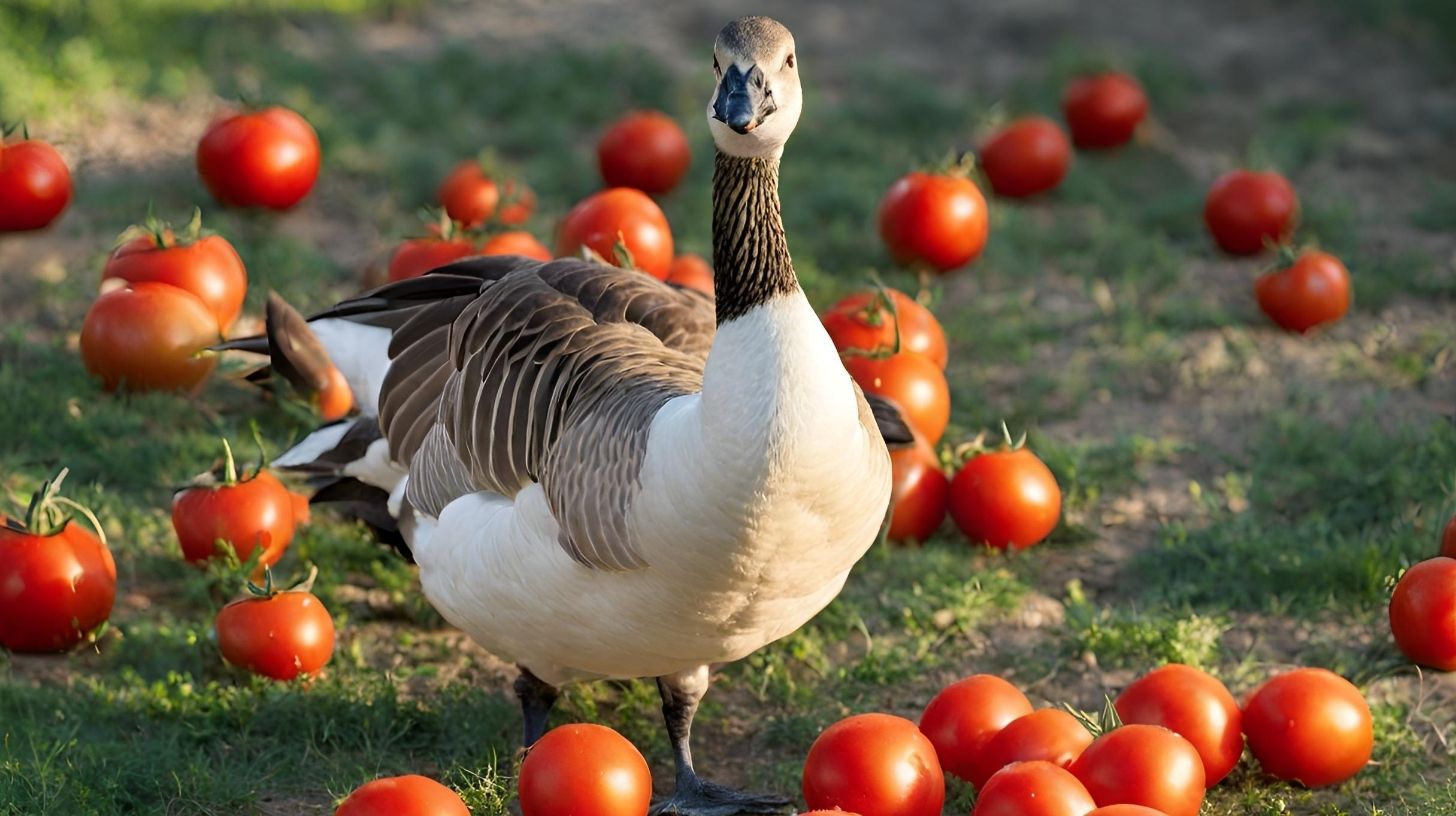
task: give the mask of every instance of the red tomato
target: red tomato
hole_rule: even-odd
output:
[[[553,729],[530,747],[520,768],[519,797],[522,816],[645,816],[649,808],[652,790],[651,774],[645,760],[632,743],[610,728],[591,724],[569,724]]]
[[[295,526],[295,530],[300,527],[309,523],[311,519],[310,497],[306,494],[290,491],[290,498]]]
[[[969,780],[979,788],[994,774],[1012,763],[1034,761],[1044,761],[1062,768],[1068,767],[1094,739],[1078,720],[1067,712],[1055,709],[1041,709],[1022,716],[1010,723],[990,740],[984,750],[985,757],[976,769],[978,773],[989,773],[983,777]]]
[[[1090,794],[1077,778],[1060,766],[1047,761],[1023,761],[1009,766],[991,776],[977,796],[970,816],[1083,816],[1093,810],[1095,804]]]
[[[449,218],[467,227],[475,227],[484,223],[494,215],[500,200],[500,189],[494,180],[488,177],[479,161],[472,159],[460,162],[441,184],[437,192],[438,203],[443,206]]]
[[[1304,333],[1319,325],[1337,320],[1345,315],[1350,305],[1350,278],[1346,267],[1334,256],[1324,252],[1307,251],[1286,268],[1264,274],[1256,280],[1255,295],[1261,310],[1280,326],[1290,331]]]
[[[1250,695],[1243,708],[1243,726],[1250,750],[1267,774],[1288,781],[1295,781],[1312,788],[1339,783],[1357,774],[1369,762],[1373,744],[1373,723],[1368,705],[1358,689],[1343,678],[1324,669],[1304,668],[1284,673],[1265,682]]]
[[[102,294],[92,305],[85,318],[80,336],[80,349],[88,372],[102,380],[103,388],[112,392],[123,386],[130,391],[159,390],[189,390],[199,385],[215,366],[216,356],[204,350],[221,340],[216,317],[201,300],[179,288],[163,283],[143,282]]]
[[[389,281],[396,281],[417,277],[454,261],[477,254],[476,248],[471,241],[461,238],[448,239],[433,236],[405,240],[396,249],[391,257],[388,270]]]
[[[847,370],[864,391],[882,396],[894,401],[914,430],[931,445],[938,443],[949,422],[950,410],[948,385],[941,369],[932,361],[919,355],[903,351],[886,357],[871,357],[850,354],[843,358]]]
[[[870,713],[852,716],[836,723],[823,731],[810,748],[803,771],[803,796],[810,809],[838,809],[877,816],[941,816],[945,792],[944,778],[933,745],[910,721],[887,714]]]
[[[1411,661],[1443,671],[1456,671],[1456,558],[1438,557],[1416,564],[1407,570],[1396,585],[1389,607],[1389,620],[1396,644]]]
[[[839,351],[850,349],[870,352],[894,349],[897,317],[901,350],[925,356],[943,370],[948,362],[948,348],[946,338],[939,322],[930,311],[912,298],[896,290],[886,288],[896,310],[892,313],[884,295],[876,289],[855,293],[839,301],[822,315],[822,323]]]
[[[199,142],[196,155],[197,169],[204,183],[217,201],[225,206],[256,207],[283,210],[293,207],[310,192],[318,175],[320,163],[320,150],[316,133],[306,120],[294,111],[279,106],[245,113],[226,112],[211,123]]]
[[[1243,752],[1242,717],[1237,702],[1220,681],[1199,669],[1180,664],[1170,664],[1150,672],[1127,687],[1116,700],[1115,706],[1122,722],[1162,726],[1186,738],[1199,753],[1203,761],[1206,787],[1217,785],[1236,766]]]
[[[596,193],[579,202],[566,216],[561,227],[556,249],[557,257],[577,256],[584,245],[611,263],[616,263],[615,246],[620,237],[624,242],[638,268],[660,280],[666,279],[673,257],[673,239],[668,223],[660,208],[644,193],[636,189],[618,187]]]
[[[617,121],[604,133],[597,146],[598,164],[607,187],[629,187],[653,194],[666,193],[676,186],[687,170],[690,162],[689,144],[683,131],[671,117],[656,111],[642,111],[628,114]]]
[[[354,403],[352,391],[345,377],[337,367],[331,365],[327,373],[327,380],[324,386],[312,397],[322,419],[332,421],[343,418],[353,409]]]
[[[248,478],[238,480],[230,448],[222,484],[193,486],[178,493],[173,502],[172,520],[185,560],[194,563],[202,563],[218,555],[221,544],[230,547],[240,561],[247,561],[257,549],[263,550],[259,562],[263,567],[276,563],[292,539],[295,526],[295,511],[290,491],[268,472],[261,471]]]
[[[943,274],[972,261],[982,252],[988,236],[988,214],[985,199],[973,181],[963,176],[912,172],[902,177],[891,186],[879,204],[878,223],[881,236],[893,257],[900,264],[923,268]]]
[[[47,227],[67,208],[72,196],[72,183],[67,165],[58,152],[46,142],[24,139],[7,142],[0,137],[0,232],[26,231]]]
[[[470,812],[458,795],[449,788],[431,779],[416,774],[376,779],[356,789],[336,810],[334,816],[470,816]]]
[[[299,590],[276,592],[267,598],[257,597],[245,598],[228,604],[219,613],[215,622],[218,646],[223,658],[230,664],[275,680],[291,680],[301,675],[313,675],[325,666],[331,657],[334,645],[335,630],[331,615],[311,592]]]
[[[1161,811],[1169,816],[1197,816],[1205,794],[1203,762],[1196,749],[1185,739],[1173,732],[1158,726],[1134,724],[1120,727],[1106,733],[1094,741],[1070,767],[1071,772],[1081,781],[1099,806],[1118,804],[1139,804]]]
[[[1025,197],[1049,190],[1057,186],[1065,176],[1071,160],[1071,147],[1063,131],[1052,120],[1039,116],[1031,116],[1015,120],[988,140],[981,148],[979,155],[980,166],[997,195],[1012,197]]]
[[[944,521],[949,490],[949,481],[941,469],[939,460],[933,447],[920,438],[913,447],[890,451],[893,477],[892,509],[888,540],[901,543],[927,541]]]
[[[17,520],[0,520],[0,647],[16,652],[50,652],[66,650],[78,643],[109,618],[115,598],[116,569],[112,554],[102,539],[73,520],[54,499],[65,475],[65,471],[42,487],[23,524]]]
[[[1003,549],[1021,549],[1040,542],[1055,529],[1060,515],[1061,493],[1054,477],[1044,463],[1029,450],[1022,449],[985,452],[968,460],[955,475],[950,484],[949,512],[958,527],[972,541]]]
[[[995,769],[987,767],[990,760],[985,753],[986,746],[1008,724],[1032,712],[1032,707],[1026,696],[1008,682],[998,677],[982,674],[968,677],[949,685],[933,698],[922,714],[920,728],[934,746],[940,763],[947,772],[966,780],[988,778]]]
[[[495,217],[501,224],[513,226],[523,224],[530,219],[536,205],[536,197],[533,191],[523,183],[508,179],[501,183],[501,202]]]
[[[1077,79],[1069,84],[1063,93],[1062,108],[1074,142],[1080,148],[1107,148],[1122,145],[1129,141],[1148,111],[1148,101],[1140,84],[1131,76],[1116,71]]]
[[[241,314],[247,286],[247,274],[242,260],[232,245],[222,236],[210,235],[189,241],[178,241],[168,228],[157,234],[143,234],[121,244],[107,260],[103,270],[103,291],[107,280],[134,284],[149,281],[175,286],[197,297],[214,315],[220,332],[226,332]]]
[[[1444,529],[1442,537],[1440,555],[1448,557],[1456,558],[1456,514],[1452,518],[1448,523]]]
[[[693,288],[710,295],[715,293],[714,280],[711,268],[703,258],[694,254],[683,254],[675,257],[669,269],[666,282],[688,288]]]
[[[1237,255],[1251,255],[1261,252],[1268,242],[1281,243],[1291,234],[1298,215],[1299,203],[1294,189],[1282,175],[1274,172],[1257,173],[1245,170],[1236,170],[1223,175],[1211,187],[1205,202],[1204,220],[1216,243],[1226,252]]]
[[[543,261],[550,261],[553,257],[550,250],[529,233],[524,231],[506,231],[493,236],[482,245],[479,251],[480,255],[517,255]]]
[[[1160,811],[1140,805],[1124,804],[1117,804],[1099,808],[1090,812],[1087,816],[1167,816]]]

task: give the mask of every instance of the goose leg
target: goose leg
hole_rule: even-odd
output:
[[[674,814],[681,816],[734,816],[738,814],[776,814],[784,810],[791,802],[786,798],[774,795],[741,792],[703,780],[695,773],[690,746],[690,735],[692,720],[707,689],[709,670],[707,665],[679,674],[658,678],[657,683],[662,700],[665,723],[674,752],[676,765],[676,789],[671,797],[656,804],[650,810],[651,816]]]
[[[523,749],[528,749],[546,733],[549,714],[558,696],[558,690],[538,678],[527,669],[518,666],[520,672],[514,684],[514,689],[522,707],[523,721]]]

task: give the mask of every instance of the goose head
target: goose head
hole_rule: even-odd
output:
[[[711,131],[719,150],[732,156],[774,158],[779,157],[799,118],[802,100],[797,58],[793,37],[785,26],[767,17],[751,16],[732,21],[721,30],[714,45],[713,68],[717,83],[707,111]]]

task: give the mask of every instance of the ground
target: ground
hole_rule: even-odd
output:
[[[782,188],[794,260],[812,300],[823,306],[876,271],[898,284],[871,225],[878,194],[904,170],[970,144],[993,115],[1055,110],[1059,85],[1080,67],[1104,59],[1135,71],[1149,88],[1157,122],[1137,145],[1108,155],[1082,155],[1057,193],[1027,204],[994,203],[987,255],[937,286],[934,306],[952,341],[953,441],[1007,420],[1052,466],[1067,497],[1065,521],[1048,544],[1010,558],[973,550],[948,526],[923,549],[877,549],[856,569],[843,596],[805,629],[719,675],[696,729],[701,766],[717,780],[796,792],[802,759],[819,728],[849,713],[879,709],[914,717],[941,684],[969,672],[999,672],[1041,704],[1095,708],[1143,671],[1172,660],[1208,667],[1240,695],[1288,665],[1325,665],[1359,682],[1376,713],[1376,762],[1350,783],[1314,793],[1264,779],[1250,760],[1210,794],[1205,814],[1428,814],[1454,812],[1452,680],[1405,664],[1391,645],[1383,611],[1393,576],[1428,553],[1456,505],[1456,153],[1456,14],[1438,0],[1232,3],[1041,0],[907,6],[819,1],[778,11],[796,35],[807,92],[805,117],[786,155]],[[249,265],[252,315],[271,286],[304,308],[320,307],[378,277],[385,257],[451,163],[489,144],[542,195],[538,235],[597,182],[590,145],[604,123],[633,106],[660,106],[684,122],[698,157],[683,188],[662,200],[682,248],[707,250],[707,45],[740,4],[504,0],[487,4],[370,0],[272,0],[238,12],[215,0],[22,2],[0,9],[0,119],[24,118],[73,162],[78,198],[57,229],[0,241],[0,485],[18,499],[64,463],[74,492],[105,518],[121,571],[114,625],[97,647],[60,657],[0,656],[0,813],[324,813],[355,785],[382,773],[427,772],[458,788],[481,815],[508,809],[518,723],[505,666],[444,624],[421,598],[412,571],[356,527],[324,515],[299,537],[282,567],[321,566],[318,592],[339,621],[340,643],[327,675],[307,685],[270,685],[222,666],[208,630],[237,581],[181,565],[167,515],[171,490],[215,462],[219,434],[243,445],[254,419],[274,453],[313,421],[236,383],[244,362],[232,359],[201,396],[106,397],[84,375],[75,337],[113,236],[147,210],[180,219],[197,203]],[[1315,337],[1290,337],[1264,323],[1249,293],[1263,260],[1233,261],[1216,253],[1198,221],[1203,190],[1219,172],[1245,162],[1283,169],[1302,193],[1304,237],[1342,255],[1355,276],[1356,306],[1348,319]],[[193,173],[190,150],[222,99],[242,94],[296,106],[318,127],[327,158],[317,193],[283,217],[216,210]],[[555,718],[614,725],[645,751],[660,789],[672,779],[652,686],[633,682],[572,688]],[[970,792],[956,785],[947,812],[965,812]]]

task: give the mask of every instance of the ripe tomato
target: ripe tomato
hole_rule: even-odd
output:
[[[851,354],[843,358],[847,370],[864,391],[882,396],[894,401],[915,431],[931,445],[938,443],[948,424],[950,412],[948,384],[941,369],[928,359],[919,355],[903,351],[886,357],[873,357]]]
[[[487,175],[481,161],[471,159],[460,162],[444,180],[437,191],[437,201],[445,210],[449,218],[466,227],[474,227],[483,224],[494,215],[501,198],[501,190],[494,180]]]
[[[1039,543],[1055,528],[1060,515],[1061,492],[1051,472],[1035,454],[1024,448],[981,453],[968,460],[955,475],[950,484],[949,512],[959,529],[972,541],[1003,549],[1020,549]]]
[[[0,647],[17,652],[55,652],[73,647],[109,618],[115,598],[116,568],[112,555],[104,540],[74,521],[56,497],[66,474],[65,470],[41,487],[23,522],[13,519],[0,519]]]
[[[926,357],[943,370],[948,362],[947,341],[940,323],[928,309],[902,292],[887,288],[883,292],[876,289],[867,290],[845,297],[823,313],[821,321],[839,351],[850,349],[870,352],[894,349],[897,317],[901,351],[914,353]],[[894,305],[893,314],[884,293],[888,293]]]
[[[810,809],[838,809],[877,816],[941,816],[946,786],[934,746],[909,720],[887,714],[869,713],[852,716],[832,725],[821,733],[809,750],[803,772],[803,796]]]
[[[1216,243],[1226,252],[1237,255],[1255,255],[1265,248],[1266,242],[1281,242],[1291,234],[1298,215],[1299,203],[1294,189],[1282,175],[1274,172],[1257,173],[1245,170],[1235,170],[1222,176],[1211,186],[1205,202],[1204,220]]]
[[[1185,739],[1173,732],[1158,726],[1134,724],[1120,727],[1106,733],[1094,741],[1070,767],[1071,772],[1081,781],[1099,806],[1118,804],[1139,804],[1161,811],[1169,816],[1197,816],[1205,794],[1203,762],[1196,749]]]
[[[103,271],[103,292],[108,287],[107,281],[114,281],[113,285],[151,281],[175,286],[197,297],[214,314],[220,332],[226,332],[241,314],[247,286],[247,274],[242,260],[232,245],[223,237],[216,235],[200,235],[200,215],[195,217],[191,233],[179,241],[171,229],[154,222],[148,224],[146,231],[120,244],[106,261]]]
[[[533,191],[522,182],[506,179],[501,184],[501,201],[496,213],[497,222],[510,226],[518,226],[529,220],[536,206],[536,197]]]
[[[173,500],[172,519],[184,558],[191,563],[202,563],[218,555],[221,544],[230,547],[240,561],[247,561],[257,549],[263,550],[258,563],[264,566],[275,564],[293,538],[295,513],[290,491],[265,470],[239,480],[231,450],[227,447],[225,471],[221,484],[192,486],[178,493]]]
[[[311,518],[310,497],[306,494],[290,491],[290,498],[295,526],[295,530],[300,527],[309,523]]]
[[[47,227],[67,208],[72,196],[72,183],[67,165],[58,152],[47,143],[26,138],[8,142],[0,136],[0,232],[26,231]]]
[[[682,130],[672,118],[658,111],[641,111],[628,114],[615,122],[602,136],[597,146],[599,169],[607,187],[630,187],[652,194],[666,193],[676,186],[688,168],[691,156],[688,141]]]
[[[888,190],[880,202],[877,217],[881,237],[897,263],[943,274],[972,261],[980,254],[986,242],[989,230],[987,207],[984,197],[974,182],[965,176],[912,172],[900,178]]]
[[[666,282],[688,288],[693,288],[710,295],[715,293],[714,280],[711,268],[705,260],[697,255],[688,253],[676,256],[669,268]]]
[[[1086,816],[1167,816],[1160,811],[1140,805],[1126,804],[1117,804],[1098,808],[1090,812]]]
[[[975,778],[969,780],[978,787],[985,785],[987,780],[1003,768],[1016,762],[1045,761],[1061,768],[1067,768],[1094,739],[1088,730],[1069,713],[1055,709],[1041,709],[1022,716],[1010,723],[991,739],[984,749],[985,758],[976,769],[978,773],[988,773],[987,777]]]
[[[1417,564],[1408,569],[1396,585],[1389,607],[1389,620],[1396,644],[1411,661],[1443,671],[1456,671],[1456,558],[1438,557]]]
[[[966,780],[989,778],[995,768],[988,768],[990,758],[985,755],[985,747],[1008,724],[1032,712],[1032,707],[1026,696],[1008,682],[996,676],[981,674],[962,679],[946,687],[931,700],[921,717],[920,728],[933,745],[940,763],[947,772]]]
[[[210,124],[199,142],[196,157],[198,173],[217,202],[227,206],[256,207],[283,210],[293,207],[311,191],[319,172],[320,150],[316,133],[306,120],[294,111],[279,106],[244,113],[232,112],[222,114]]]
[[[1452,518],[1448,523],[1444,529],[1442,537],[1440,555],[1448,557],[1456,558],[1456,514]]]
[[[942,470],[934,448],[922,439],[918,439],[913,447],[890,451],[893,477],[892,509],[888,540],[901,543],[915,542],[923,543],[937,530],[945,518],[949,487],[949,481]]]
[[[592,724],[568,724],[550,731],[529,748],[519,771],[519,799],[522,816],[573,816],[580,813],[598,816],[644,816],[649,808],[652,790],[651,774],[645,760],[632,743],[610,728]]]
[[[1107,148],[1122,145],[1129,141],[1148,111],[1148,101],[1140,84],[1131,76],[1117,71],[1077,79],[1068,85],[1062,97],[1062,108],[1074,142],[1080,148]]]
[[[489,238],[480,248],[479,255],[517,255],[544,261],[552,260],[551,251],[529,233],[524,231],[506,231]]]
[[[313,396],[313,400],[319,411],[321,418],[327,421],[332,421],[343,418],[352,410],[354,403],[352,391],[345,377],[337,367],[331,365],[327,373],[327,380],[324,386]]]
[[[1302,668],[1281,674],[1265,682],[1248,697],[1243,708],[1243,725],[1249,748],[1266,773],[1283,780],[1296,781],[1310,788],[1339,783],[1355,775],[1369,762],[1373,744],[1373,725],[1369,707],[1359,690],[1343,678],[1324,669]]]
[[[216,317],[200,299],[177,287],[157,282],[142,282],[102,294],[92,305],[84,320],[80,336],[80,349],[88,372],[102,380],[103,388],[112,392],[123,386],[130,391],[159,390],[189,390],[199,385],[215,366],[216,356],[204,350],[221,340]]]
[[[1014,121],[994,135],[982,146],[979,155],[981,168],[996,194],[1010,197],[1026,197],[1055,188],[1066,175],[1071,159],[1071,147],[1064,132],[1052,120],[1039,116],[1029,116]]]
[[[1337,320],[1345,315],[1350,305],[1350,280],[1347,268],[1334,256],[1324,252],[1308,251],[1300,255],[1289,267],[1261,275],[1255,283],[1255,295],[1261,310],[1280,326],[1290,331],[1304,333],[1319,325]]]
[[[299,676],[315,674],[328,663],[334,647],[335,629],[331,616],[316,596],[306,590],[288,590],[261,597],[244,598],[228,604],[218,614],[215,623],[218,647],[223,658],[230,664],[275,680],[291,680]]]
[[[391,282],[417,277],[454,261],[477,254],[477,249],[471,241],[461,238],[431,236],[419,238],[407,239],[398,245],[391,257],[388,269],[388,277]]]
[[[1047,761],[1023,761],[1010,765],[991,776],[981,789],[970,816],[1084,816],[1096,807],[1092,797],[1078,779],[1062,767]]]
[[[470,811],[457,794],[449,788],[431,779],[416,774],[376,779],[356,789],[336,810],[334,816],[470,816]]]
[[[570,210],[561,226],[556,249],[557,257],[579,256],[582,246],[588,247],[610,263],[616,263],[615,245],[619,239],[623,240],[637,267],[660,280],[665,280],[673,258],[673,239],[668,223],[660,208],[642,191],[630,188],[618,187],[596,193],[584,199]]]
[[[1184,737],[1199,753],[1203,761],[1206,787],[1217,785],[1237,764],[1243,752],[1242,716],[1237,702],[1220,681],[1203,671],[1181,664],[1170,664],[1150,672],[1127,687],[1116,700],[1115,708],[1124,723],[1162,726]]]

